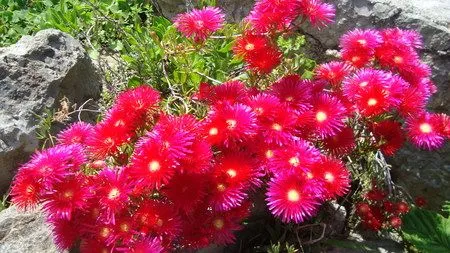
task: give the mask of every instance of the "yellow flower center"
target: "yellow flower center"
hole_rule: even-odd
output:
[[[245,50],[250,51],[254,50],[255,48],[254,44],[250,43],[249,43],[245,45]]]
[[[150,171],[152,172],[156,172],[160,170],[160,166],[161,167],[159,162],[154,160],[150,162],[148,166]]]
[[[377,104],[378,102],[376,99],[372,98],[370,98],[367,103],[369,107],[370,106],[373,106]]]
[[[420,126],[420,131],[423,133],[427,133],[427,134],[432,132],[432,126],[430,124],[426,123],[422,123]]]
[[[322,122],[326,120],[327,118],[327,114],[325,112],[321,111],[320,111],[316,113],[316,119],[318,122]]]
[[[282,126],[279,124],[275,123],[272,125],[272,129],[276,131],[281,131],[282,130]]]
[[[335,177],[334,176],[332,173],[328,172],[327,171],[324,175],[325,180],[328,182],[333,182]]]
[[[300,200],[300,195],[298,191],[294,189],[292,189],[288,191],[287,196],[288,200],[291,202],[296,202]]]
[[[114,188],[109,192],[108,197],[111,200],[113,200],[120,196],[120,192],[118,188]]]
[[[214,227],[219,230],[221,230],[224,226],[224,220],[219,218],[217,220],[216,218],[213,222]]]
[[[226,186],[223,184],[218,184],[217,186],[217,190],[220,192],[224,192],[226,190]]]
[[[232,169],[228,169],[227,172],[228,175],[232,178],[236,177],[237,173],[236,170]]]
[[[209,135],[214,136],[218,134],[218,129],[214,127],[209,130]]]
[[[273,151],[271,150],[267,150],[265,153],[267,159],[269,159],[273,157],[274,155]]]
[[[232,130],[236,128],[237,122],[236,120],[232,119],[228,119],[227,121],[226,119],[227,127],[228,129]]]
[[[299,158],[297,157],[291,157],[289,160],[289,164],[290,164],[295,167],[299,166],[300,162]]]

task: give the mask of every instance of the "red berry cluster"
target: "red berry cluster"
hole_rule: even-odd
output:
[[[405,214],[409,211],[409,204],[401,200],[396,202],[392,201],[388,196],[387,192],[379,188],[375,185],[373,185],[372,189],[365,194],[366,201],[362,202],[356,203],[355,208],[355,212],[360,218],[364,227],[374,231],[379,231],[383,229],[397,229],[401,227],[402,223],[401,216]]]

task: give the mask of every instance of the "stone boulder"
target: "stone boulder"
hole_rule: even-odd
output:
[[[222,8],[225,11],[227,20],[233,22],[239,22],[249,13],[253,6],[255,0],[239,0],[241,1],[233,0],[217,0],[216,2],[218,7]],[[158,8],[164,16],[172,20],[177,14],[185,12],[194,8],[195,7],[192,1],[188,0],[156,0]]]
[[[58,251],[52,240],[51,231],[49,227],[44,222],[45,218],[41,211],[23,212],[19,211],[13,206],[0,212],[0,252],[17,253],[31,252],[36,253],[57,253]]]
[[[79,42],[63,32],[51,29],[38,32],[35,36],[25,36],[17,43],[8,47],[0,48],[0,192],[1,196],[8,188],[17,167],[28,159],[30,154],[40,146],[35,131],[39,120],[36,115],[41,115],[46,108],[55,109],[59,108],[61,99],[66,98],[70,103],[80,105],[89,99],[99,99],[101,91],[101,78],[97,75],[94,67],[89,57]]]

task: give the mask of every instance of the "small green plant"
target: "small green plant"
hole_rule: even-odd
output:
[[[429,253],[450,252],[450,220],[447,212],[447,217],[444,216],[436,212],[419,208],[414,208],[406,215],[403,218],[402,234],[403,238],[413,245],[419,252]],[[446,202],[443,209],[448,210],[448,202]]]
[[[285,244],[283,248],[280,242],[276,243],[278,244],[272,244],[268,250],[267,249],[267,253],[284,253],[282,252],[291,253],[297,253],[299,250],[295,248],[295,246],[288,243]]]

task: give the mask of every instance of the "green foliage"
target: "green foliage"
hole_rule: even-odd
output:
[[[443,216],[436,212],[417,208],[415,208],[403,217],[403,223],[402,227],[403,237],[421,252],[429,253],[450,252],[450,219]]]
[[[268,250],[267,249],[267,253],[280,253],[284,252],[289,253],[294,253],[298,252],[298,248],[297,250],[294,245],[291,245],[288,243],[285,244],[284,247],[282,247],[280,242],[276,243],[278,244],[272,244]]]
[[[53,146],[54,144],[54,138],[51,133],[54,120],[55,111],[50,109],[45,109],[45,110],[42,114],[42,115],[35,114],[35,115],[39,122],[38,123],[36,130],[36,134],[38,139],[42,144],[42,148],[45,148],[49,146]]]

